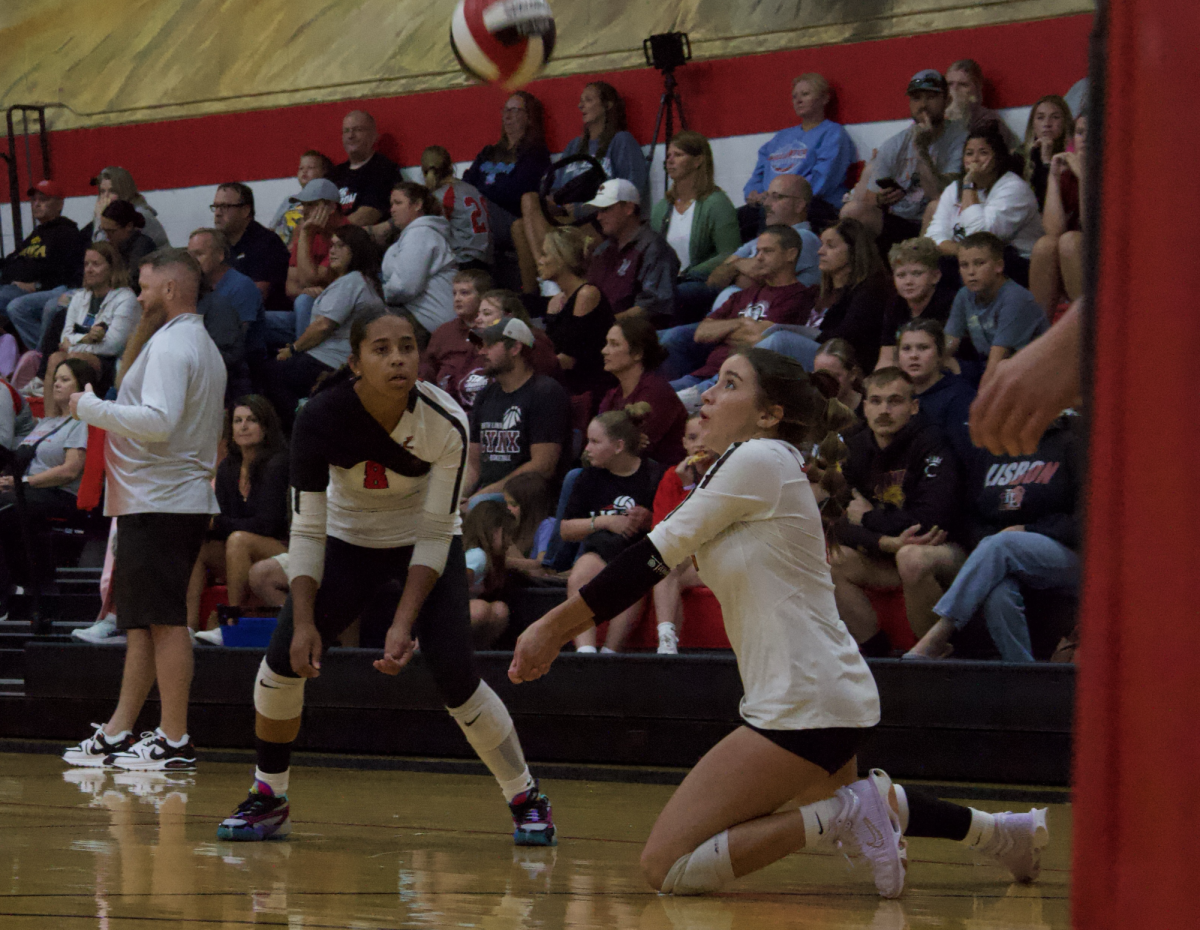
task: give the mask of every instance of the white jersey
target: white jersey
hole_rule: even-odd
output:
[[[798,451],[781,440],[757,439],[731,445],[682,503],[650,533],[650,539],[668,566],[675,567],[693,554],[700,576],[721,604],[726,630],[736,657],[744,689],[740,712],[745,721],[759,728],[783,730],[872,726],[880,721],[879,695],[872,675],[837,611],[819,511]]]
[[[305,575],[321,581],[326,535],[366,549],[414,546],[411,565],[423,565],[442,573],[452,537],[462,532],[458,506],[465,477],[468,445],[466,416],[450,396],[430,383],[417,382],[410,393],[408,408],[390,435],[363,407],[351,383],[340,385],[314,397],[299,413],[293,434],[290,482],[295,496],[289,553],[289,578]]]
[[[445,218],[449,221],[451,229],[450,239],[455,258],[460,266],[472,260],[490,264],[492,260],[492,242],[485,199],[475,187],[463,181],[454,179],[435,190],[433,195],[443,207]]]

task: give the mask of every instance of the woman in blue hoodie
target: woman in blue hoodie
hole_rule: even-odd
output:
[[[769,183],[780,174],[797,174],[805,178],[812,187],[813,199],[809,207],[809,217],[817,232],[836,220],[847,188],[845,182],[848,170],[857,158],[856,148],[843,126],[827,119],[825,115],[831,97],[829,83],[819,74],[806,72],[792,81],[792,103],[800,124],[779,131],[759,149],[756,165],[744,188],[747,209],[754,208],[754,217],[758,219]]]

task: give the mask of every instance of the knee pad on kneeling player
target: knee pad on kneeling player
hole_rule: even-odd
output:
[[[267,719],[282,721],[295,719],[301,716],[304,700],[304,690],[305,678],[282,676],[271,670],[264,657],[257,672],[254,693],[254,705],[257,712]]]
[[[723,831],[708,840],[693,852],[679,858],[668,872],[660,889],[663,894],[684,895],[696,895],[716,891],[734,879],[734,875],[728,847],[728,831]]]

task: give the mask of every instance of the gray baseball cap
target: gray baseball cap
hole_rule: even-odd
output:
[[[530,348],[534,346],[534,335],[528,326],[521,320],[511,316],[506,317],[487,327],[472,330],[469,335],[470,341],[477,344],[491,345],[505,338],[512,339]]]
[[[908,95],[918,92],[939,92],[944,94],[948,92],[948,86],[945,79],[941,73],[934,69],[926,69],[917,73],[911,78],[906,91]]]
[[[339,189],[333,182],[325,178],[316,178],[307,183],[300,193],[289,198],[291,203],[308,203],[323,200],[339,203],[341,198]]]

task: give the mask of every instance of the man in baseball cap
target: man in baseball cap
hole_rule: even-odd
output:
[[[308,182],[300,192],[288,199],[301,206],[302,216],[293,239],[286,286],[288,295],[297,300],[296,311],[302,315],[312,306],[307,303],[334,279],[329,268],[329,252],[332,233],[348,222],[339,208],[341,194],[337,186],[327,178],[317,178]],[[296,336],[301,335],[298,323]]]
[[[472,343],[484,347],[490,346],[504,339],[512,340],[532,349],[535,341],[534,336],[528,325],[515,317],[504,317],[488,326],[471,330],[468,337]]]
[[[62,215],[64,191],[56,181],[47,179],[38,182],[28,189],[35,228],[3,262],[0,268],[0,312],[6,313],[28,349],[37,349],[40,339],[44,306],[63,294],[70,287],[80,287],[85,244],[76,223]]]
[[[598,209],[594,218],[605,238],[595,249],[588,270],[588,281],[602,291],[616,314],[633,313],[646,316],[658,326],[673,322],[675,303],[675,285],[680,266],[678,257],[665,238],[644,222],[641,213],[641,197],[638,188],[628,180],[617,178],[604,182],[588,205]]]
[[[328,201],[336,205],[340,202],[340,192],[333,182],[325,178],[316,178],[309,181],[299,193],[289,198],[292,203],[304,204],[322,201]]]
[[[912,76],[905,89],[913,124],[887,140],[876,150],[859,183],[842,209],[841,216],[859,219],[879,240],[884,253],[894,244],[920,235],[926,210],[936,202],[945,186],[961,169],[967,128],[964,124],[947,120],[945,114],[949,99],[947,82],[941,73],[933,69],[923,69]]]

